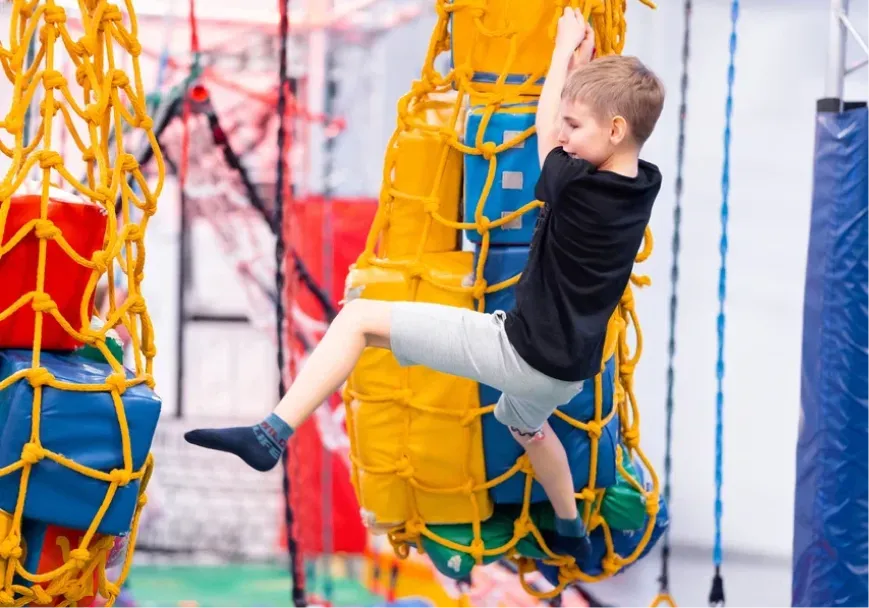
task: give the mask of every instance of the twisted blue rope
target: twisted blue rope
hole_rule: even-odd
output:
[[[735,77],[735,57],[737,45],[737,27],[739,12],[739,0],[733,0],[731,4],[731,30],[729,46],[729,64],[727,74],[727,94],[725,110],[724,151],[721,186],[722,198],[720,213],[721,226],[719,284],[718,292],[719,310],[717,320],[717,359],[716,372],[717,382],[716,405],[715,460],[715,533],[713,555],[714,563],[717,569],[722,562],[721,522],[723,509],[721,494],[723,479],[722,469],[723,453],[723,409],[724,403],[723,382],[725,369],[724,362],[724,344],[726,321],[725,307],[726,295],[728,235],[727,231],[729,214],[730,166],[730,152],[733,103],[733,89]]]

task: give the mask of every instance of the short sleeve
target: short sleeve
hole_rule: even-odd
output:
[[[565,152],[562,147],[555,147],[546,157],[538,180],[535,189],[535,198],[548,204],[555,204],[566,185],[576,178],[588,172],[591,166],[587,161],[573,158]]]

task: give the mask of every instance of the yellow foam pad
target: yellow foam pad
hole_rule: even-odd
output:
[[[384,254],[390,258],[397,258],[416,253],[422,248],[423,252],[445,252],[454,250],[458,241],[458,232],[455,228],[433,220],[430,211],[436,211],[442,218],[458,222],[461,191],[463,160],[462,154],[448,143],[441,133],[416,129],[402,132],[395,140],[396,150],[392,199],[389,210],[388,226],[384,236]],[[437,111],[433,109],[425,114],[430,118],[437,116]],[[428,227],[428,239],[419,238]]]
[[[522,95],[539,95],[552,53],[557,21],[566,5],[579,10],[585,20],[590,21],[595,32],[595,48],[598,56],[620,54],[624,48],[626,27],[624,0],[488,0],[482,3],[439,0],[439,4],[448,5],[451,18],[451,37],[453,64],[460,68],[456,78],[461,89],[470,92],[496,93],[501,96]],[[654,8],[653,0],[639,0],[643,4]]]
[[[345,392],[353,474],[360,505],[378,525],[396,525],[407,521],[416,512],[426,523],[468,523],[477,518],[488,519],[494,508],[486,490],[477,489],[486,482],[480,417],[472,414],[480,407],[478,389],[475,382],[419,366],[400,367],[391,352],[385,349],[367,348],[349,378]],[[418,262],[411,263],[410,258],[389,261],[389,266],[359,264],[350,270],[346,285],[346,296],[392,301],[416,301],[437,303],[473,309],[474,298],[461,288],[466,285],[473,270],[473,252],[459,252],[424,254]]]

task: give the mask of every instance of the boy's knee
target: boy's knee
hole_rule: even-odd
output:
[[[359,298],[350,301],[345,304],[340,313],[333,323],[337,322],[346,323],[352,327],[354,331],[363,334],[370,346],[384,346],[384,340],[389,334],[389,319],[391,308],[391,302],[376,300],[368,300]]]
[[[509,430],[516,441],[524,448],[526,448],[536,442],[544,439],[546,433],[545,429],[547,425],[535,431],[527,431],[514,426],[508,426]]]

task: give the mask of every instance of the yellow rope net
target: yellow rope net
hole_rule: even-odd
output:
[[[21,471],[17,500],[10,527],[0,539],[0,606],[20,606],[32,603],[65,606],[93,593],[93,576],[98,575],[98,592],[112,605],[126,577],[132,560],[140,514],[146,502],[145,489],[154,464],[150,454],[140,470],[133,470],[129,429],[122,396],[126,390],[141,383],[153,389],[152,362],[155,352],[153,329],[141,291],[145,258],[144,237],[149,218],[154,214],[163,183],[164,165],[144,103],[145,96],[138,58],[142,49],[137,37],[137,21],[131,0],[124,1],[130,29],[125,28],[120,7],[102,0],[79,0],[80,19],[85,35],[74,41],[66,27],[66,11],[52,0],[14,0],[7,43],[0,45],[0,65],[14,88],[9,109],[0,126],[15,137],[11,148],[0,142],[1,151],[12,161],[0,185],[0,260],[34,231],[39,243],[35,288],[0,313],[0,325],[22,307],[31,306],[35,312],[31,368],[14,374],[0,382],[0,392],[21,379],[33,386],[31,437],[18,461],[0,469],[0,477]],[[65,553],[63,566],[38,574],[25,570],[22,564],[27,549],[22,542],[22,518],[31,472],[45,458],[84,476],[109,484],[103,503],[78,545]],[[110,392],[122,439],[124,468],[108,471],[91,469],[43,447],[40,438],[40,414],[45,386],[63,391]],[[53,171],[84,196],[106,209],[107,225],[102,248],[88,260],[77,253],[47,216]],[[45,315],[50,315],[75,340],[99,349],[113,368],[103,384],[73,384],[57,380],[40,362]],[[49,241],[53,241],[74,261],[92,271],[77,319],[65,319],[45,288],[46,254]],[[118,581],[107,581],[105,574],[106,558],[114,540],[96,532],[118,489],[141,479],[125,562]],[[41,216],[3,240],[12,197],[37,164],[41,175]],[[123,122],[146,133],[157,163],[159,178],[153,189],[146,181],[134,156],[124,151]],[[87,183],[81,183],[64,165],[64,159],[52,147],[53,118],[60,114],[87,167]],[[135,355],[135,378],[127,379],[123,366],[113,358],[106,344],[106,331],[121,323],[129,331]],[[100,330],[91,330],[89,306],[98,281],[107,272],[110,304],[107,321]],[[42,117],[33,141],[25,146],[24,117],[38,89],[44,101],[30,111]],[[66,51],[71,59],[80,93],[74,96],[64,76],[56,69],[58,53]],[[128,295],[121,305],[116,304],[114,285],[115,262],[127,277]],[[117,67],[121,51],[132,57],[133,79]],[[24,65],[32,38],[36,37],[36,52],[31,66]],[[144,194],[140,199],[126,183],[131,174]],[[87,126],[83,134],[76,128],[75,116]],[[133,221],[134,207],[141,211],[141,221]],[[15,575],[31,584],[13,584]],[[119,192],[122,203],[119,210],[115,204]],[[110,151],[111,135],[117,147]]]
[[[502,143],[483,140],[491,115],[507,104],[533,100],[547,71],[557,22],[566,4],[579,9],[594,27],[598,55],[621,53],[625,35],[625,0],[527,0],[527,7],[500,0],[436,0],[438,20],[429,44],[421,77],[398,102],[397,127],[388,145],[378,210],[356,269],[372,268],[402,273],[412,295],[428,283],[447,292],[471,293],[480,311],[485,309],[485,296],[514,285],[520,276],[489,286],[482,278],[490,247],[490,232],[543,204],[532,200],[516,211],[491,220],[484,212],[497,170],[499,154],[521,144],[534,134],[533,126]],[[659,506],[659,483],[656,473],[639,445],[640,417],[634,393],[633,375],[644,345],[635,309],[632,285],[628,286],[610,322],[604,360],[615,356],[617,364],[616,405],[606,417],[602,412],[602,374],[594,378],[595,404],[593,419],[581,423],[556,410],[556,416],[589,434],[591,460],[588,486],[576,495],[584,504],[583,518],[589,531],[603,527],[607,548],[600,575],[590,576],[579,569],[572,557],[552,554],[529,515],[533,470],[524,454],[507,473],[488,481],[468,475],[463,483],[450,487],[432,487],[417,477],[408,462],[406,444],[399,447],[400,458],[391,466],[377,467],[367,464],[373,445],[361,445],[355,429],[361,422],[354,403],[376,401],[380,407],[402,408],[408,427],[423,417],[458,419],[465,428],[479,423],[479,417],[494,410],[493,404],[459,410],[447,403],[441,408],[421,407],[399,389],[392,394],[363,394],[352,377],[345,392],[354,482],[359,494],[361,474],[397,477],[405,482],[409,505],[409,518],[388,533],[397,555],[407,557],[411,545],[423,550],[419,540],[424,536],[449,548],[467,553],[480,564],[485,556],[507,555],[517,561],[525,590],[539,597],[554,597],[570,582],[606,579],[637,559],[651,538]],[[620,417],[620,442],[640,459],[651,476],[651,490],[645,490],[624,470],[619,446],[616,461],[620,473],[645,496],[648,519],[641,542],[630,556],[615,553],[609,528],[599,512],[604,489],[595,488],[599,437],[616,411]],[[443,235],[446,228],[456,230],[475,229],[481,236],[473,286],[458,286],[443,281],[423,263],[433,235]],[[519,473],[525,473],[524,502],[511,539],[502,546],[486,547],[481,539],[481,525],[491,511],[483,509],[481,494]],[[443,187],[454,152],[483,157],[490,165],[472,223],[445,217],[445,208],[454,216],[458,201],[443,200]],[[435,495],[465,497],[471,506],[474,541],[463,546],[434,533],[418,509],[420,501]],[[515,554],[516,544],[530,533],[550,558],[546,563],[559,566],[559,585],[549,593],[534,591],[523,576],[537,569],[532,559]],[[426,192],[401,190],[394,182],[399,161],[421,164],[431,186]],[[425,212],[421,233],[413,235],[414,253],[390,251],[391,233],[408,231],[407,216]],[[436,138],[443,148],[438,158],[406,158],[414,152],[407,143],[415,137]],[[467,103],[484,108],[475,141],[462,141],[461,128]],[[481,56],[489,67],[496,64],[501,68],[491,82],[481,83],[473,79]],[[435,58],[444,51],[453,52],[454,68],[443,76],[434,68]],[[526,22],[546,18],[542,41],[531,40]],[[649,229],[636,262],[649,258],[653,244]],[[473,26],[473,33],[463,32],[464,40],[449,39],[461,24]],[[650,284],[648,277],[635,275],[630,278],[634,287]],[[509,74],[531,74],[518,84],[507,79]],[[630,326],[635,336],[633,352],[627,339]],[[401,386],[408,387],[406,368]],[[654,9],[648,0],[640,1]]]

